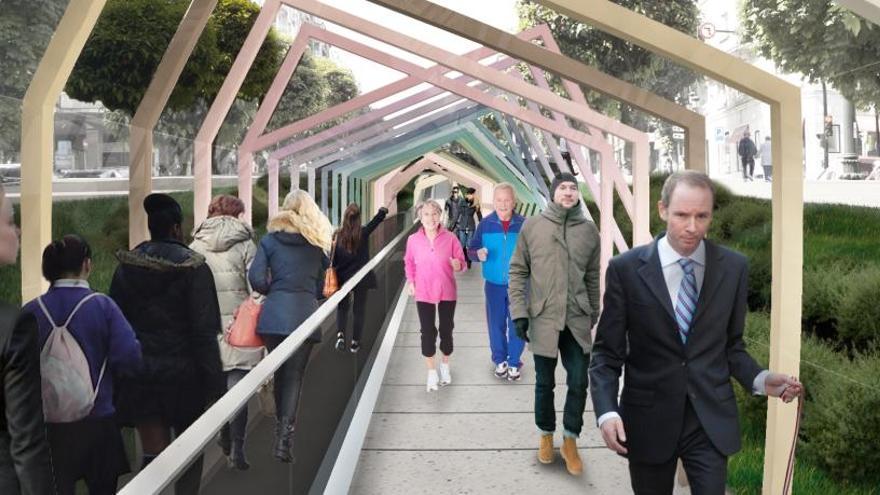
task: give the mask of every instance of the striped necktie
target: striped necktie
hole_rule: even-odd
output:
[[[698,294],[694,269],[693,260],[686,258],[681,258],[678,261],[684,273],[679,289],[675,309],[676,322],[678,324],[680,337],[683,343],[686,343],[688,338],[692,321],[696,311],[696,305],[698,298]]]

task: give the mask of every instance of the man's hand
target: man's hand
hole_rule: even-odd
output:
[[[488,251],[486,247],[482,248],[477,251],[477,255],[478,259],[482,262],[486,261],[488,257]]]
[[[407,294],[410,296],[414,296],[415,294],[415,290],[414,283],[412,282],[407,282],[406,287]]]
[[[603,422],[600,428],[603,438],[607,447],[611,450],[619,454],[625,454],[629,451],[621,444],[626,442],[626,436],[622,419],[618,418],[609,418]]]
[[[803,385],[799,382],[797,378],[779,373],[770,372],[766,377],[765,382],[765,391],[768,396],[779,397],[786,403],[791,402],[795,398],[802,395],[804,390]]]
[[[514,323],[517,336],[522,340],[526,342],[530,342],[527,333],[529,326],[529,322],[528,318],[519,318],[514,320]]]
[[[450,258],[450,263],[452,267],[453,270],[457,272],[462,270],[462,265],[461,261],[455,258]]]

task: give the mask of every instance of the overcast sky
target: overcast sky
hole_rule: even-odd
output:
[[[463,53],[478,47],[474,43],[371,3],[365,0],[322,0],[323,2],[418,39],[455,53]],[[515,0],[431,0],[434,2],[511,33],[516,32],[518,22],[515,10]],[[337,49],[336,55],[341,63],[353,70],[362,93],[381,87],[403,76],[395,71]],[[424,60],[339,27],[328,23],[328,29],[342,33],[365,44],[377,47],[423,66],[430,65]]]

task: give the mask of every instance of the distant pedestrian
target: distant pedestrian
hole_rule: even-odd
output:
[[[361,209],[356,203],[350,203],[344,212],[342,225],[336,235],[332,256],[340,287],[369,262],[369,237],[384,220],[388,212],[387,208],[381,207],[367,225],[361,227]],[[349,307],[353,312],[353,327],[350,348],[351,353],[358,352],[362,335],[366,305],[367,290],[377,287],[376,275],[371,271],[360,282],[339,304],[337,310],[337,338],[335,349],[345,351],[345,330],[347,326]]]
[[[753,180],[755,163],[755,157],[757,154],[757,148],[748,131],[746,131],[738,144],[737,151],[741,160],[743,176],[744,180]]]
[[[493,195],[494,212],[483,219],[479,224],[469,246],[469,256],[483,263],[482,275],[485,280],[484,290],[485,295],[491,358],[495,367],[494,373],[497,378],[515,381],[520,380],[522,365],[521,356],[525,343],[517,335],[510,313],[508,293],[508,286],[510,263],[525,218],[514,211],[516,200],[515,191],[509,183],[496,184]]]
[[[318,296],[323,286],[322,274],[330,264],[328,256],[331,246],[331,225],[308,193],[302,190],[295,190],[287,195],[278,214],[270,220],[267,227],[268,233],[261,240],[248,276],[254,290],[266,296],[256,328],[271,353],[306,320],[318,307]],[[275,373],[274,382],[276,413],[274,456],[280,462],[293,463],[293,436],[305,372],[313,346],[321,340],[320,329],[316,329],[301,346]]]
[[[445,202],[444,207],[444,212],[446,216],[446,228],[451,232],[457,236],[456,226],[461,198],[459,186],[453,186],[450,195]]]
[[[465,191],[465,196],[459,202],[459,206],[456,227],[457,234],[463,250],[465,250],[465,260],[469,269],[472,262],[468,256],[466,251],[470,243],[470,241],[476,229],[477,222],[482,221],[482,215],[479,202],[474,198],[475,189],[469,188]]]
[[[41,393],[40,352],[36,317],[31,314],[20,312],[18,308],[4,302],[0,304],[0,410],[0,494],[53,495],[56,491],[44,421]],[[0,184],[0,265],[6,266],[15,265],[18,257],[20,231],[14,220],[13,206]]]
[[[144,199],[151,239],[140,244],[131,250],[116,252],[119,263],[112,280],[109,293],[132,326],[142,346],[144,369],[135,376],[121,381],[116,394],[116,403],[120,420],[124,424],[132,424],[137,428],[143,448],[143,466],[147,465],[171,443],[172,433],[179,436],[204,413],[208,406],[224,394],[226,387],[217,339],[221,328],[221,318],[212,272],[204,257],[183,244],[182,209],[175,199],[165,194],[153,193]],[[199,493],[203,458],[199,456],[177,480],[175,490],[178,495]]]
[[[760,154],[762,167],[764,171],[764,177],[765,181],[772,181],[772,148],[770,136],[767,136],[762,144],[761,143]]]
[[[454,273],[465,269],[464,253],[458,240],[440,224],[441,208],[437,202],[429,200],[418,205],[416,211],[422,227],[416,232],[408,237],[404,260],[408,294],[415,297],[421,328],[421,348],[428,371],[426,388],[428,392],[436,391],[439,385],[451,384],[451,374],[449,360],[453,350],[453,324],[457,295],[457,288]],[[439,329],[441,356],[439,369],[435,365],[436,344]],[[439,312],[439,328],[434,320]]]
[[[229,195],[215,196],[209,206],[208,217],[194,232],[190,248],[204,256],[213,274],[221,318],[222,329],[217,336],[227,389],[232,389],[265,355],[265,347],[246,348],[230,346],[225,340],[222,330],[230,326],[235,311],[251,293],[247,277],[247,271],[254,258],[256,250],[254,229],[240,218],[245,209],[243,203],[239,198]],[[246,403],[233,420],[221,429],[220,444],[232,467],[241,470],[249,469],[245,453],[245,442],[248,414],[248,408]]]
[[[118,377],[134,375],[142,365],[141,347],[132,328],[112,299],[91,290],[87,280],[92,270],[91,248],[85,240],[75,235],[68,235],[47,245],[42,254],[42,274],[51,285],[46,293],[26,305],[22,311],[37,316],[40,346],[45,350],[47,345],[59,345],[59,340],[52,340],[56,328],[64,326],[84,355],[90,381],[81,392],[79,404],[88,405],[87,394],[94,394],[93,405],[80,417],[70,417],[71,421],[53,420],[51,414],[47,419],[47,431],[58,494],[72,495],[79,480],[83,479],[91,495],[116,494],[118,476],[131,471],[112,400]],[[70,359],[62,363],[68,367],[54,369],[70,377],[78,363]],[[68,415],[70,411],[50,411],[61,403],[47,404],[46,411]],[[71,394],[72,387],[66,387],[65,392]],[[55,378],[50,373],[43,378]],[[58,364],[46,361],[43,365]],[[65,403],[65,408],[70,409],[70,403]]]

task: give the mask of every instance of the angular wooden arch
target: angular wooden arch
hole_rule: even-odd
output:
[[[654,52],[733,87],[771,105],[772,160],[780,165],[780,171],[773,183],[772,262],[773,269],[772,286],[770,367],[777,372],[798,375],[800,356],[800,331],[803,252],[803,186],[800,93],[798,88],[735,57],[707,45],[694,38],[605,0],[536,0],[541,4]],[[506,53],[512,56],[589,85],[578,73],[582,68],[570,66],[548,52],[492,27],[424,0],[369,0],[375,3]],[[788,464],[787,454],[795,428],[796,405],[769,400],[763,490],[764,494],[784,493],[784,480]]]

